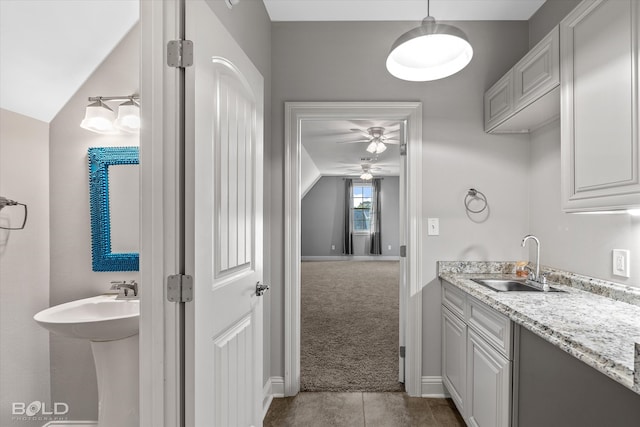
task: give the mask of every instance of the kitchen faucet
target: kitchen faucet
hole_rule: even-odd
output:
[[[536,266],[535,271],[530,271],[528,278],[527,283],[542,289],[544,292],[549,291],[549,286],[546,281],[546,275],[540,275],[540,241],[536,236],[532,235],[526,235],[523,239],[521,244],[522,248],[526,246],[527,241],[531,239],[535,241],[536,245]]]

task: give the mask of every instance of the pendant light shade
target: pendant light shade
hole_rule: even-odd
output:
[[[118,110],[118,116],[115,122],[115,126],[117,129],[132,133],[138,132],[140,128],[140,109],[138,104],[132,99],[119,105]]]
[[[386,62],[386,67],[391,74],[400,79],[410,81],[429,81],[441,79],[454,74],[466,67],[473,57],[473,49],[464,32],[455,26],[437,23],[433,17],[427,16],[419,27],[413,29],[400,36],[392,46]]]
[[[115,115],[112,109],[101,100],[97,100],[85,108],[85,116],[80,126],[85,129],[98,133],[105,134],[111,134],[115,133],[115,129],[113,123]]]

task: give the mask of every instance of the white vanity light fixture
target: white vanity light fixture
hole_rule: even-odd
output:
[[[118,116],[115,122],[115,127],[120,130],[131,133],[135,133],[139,132],[140,126],[140,111],[139,104],[132,98],[119,105],[118,110]]]
[[[114,134],[115,132],[114,123],[115,115],[112,109],[99,98],[85,108],[85,115],[80,125],[81,127],[90,131],[102,134]]]
[[[128,96],[116,96],[106,97],[100,96],[87,98],[91,103],[85,108],[85,117],[79,126],[90,131],[102,134],[116,134],[119,130],[132,133],[138,132],[140,128],[140,114],[138,101],[139,95],[132,95]],[[112,108],[105,103],[109,101],[124,101],[118,107],[118,113],[117,117]]]
[[[455,26],[439,23],[430,14],[430,4],[428,0],[428,16],[424,18],[421,25],[401,35],[392,46],[386,61],[387,70],[394,76],[400,79],[410,81],[431,81],[441,79],[454,74],[466,67],[473,57],[473,49],[465,33]]]

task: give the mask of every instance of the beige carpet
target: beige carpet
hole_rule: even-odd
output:
[[[375,392],[403,390],[403,385],[398,382],[398,305],[399,263],[391,261],[371,262],[303,262],[301,270],[302,281],[301,300],[301,391]]]

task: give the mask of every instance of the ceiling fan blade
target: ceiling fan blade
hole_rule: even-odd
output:
[[[400,143],[399,141],[395,140],[384,140],[383,143],[386,144],[395,145],[399,145]]]
[[[335,143],[342,144],[359,143],[363,143],[370,142],[370,140],[358,140],[354,141],[338,141]]]
[[[351,128],[350,131],[355,132],[361,133],[363,137],[371,138],[371,136],[366,130],[354,128]]]

